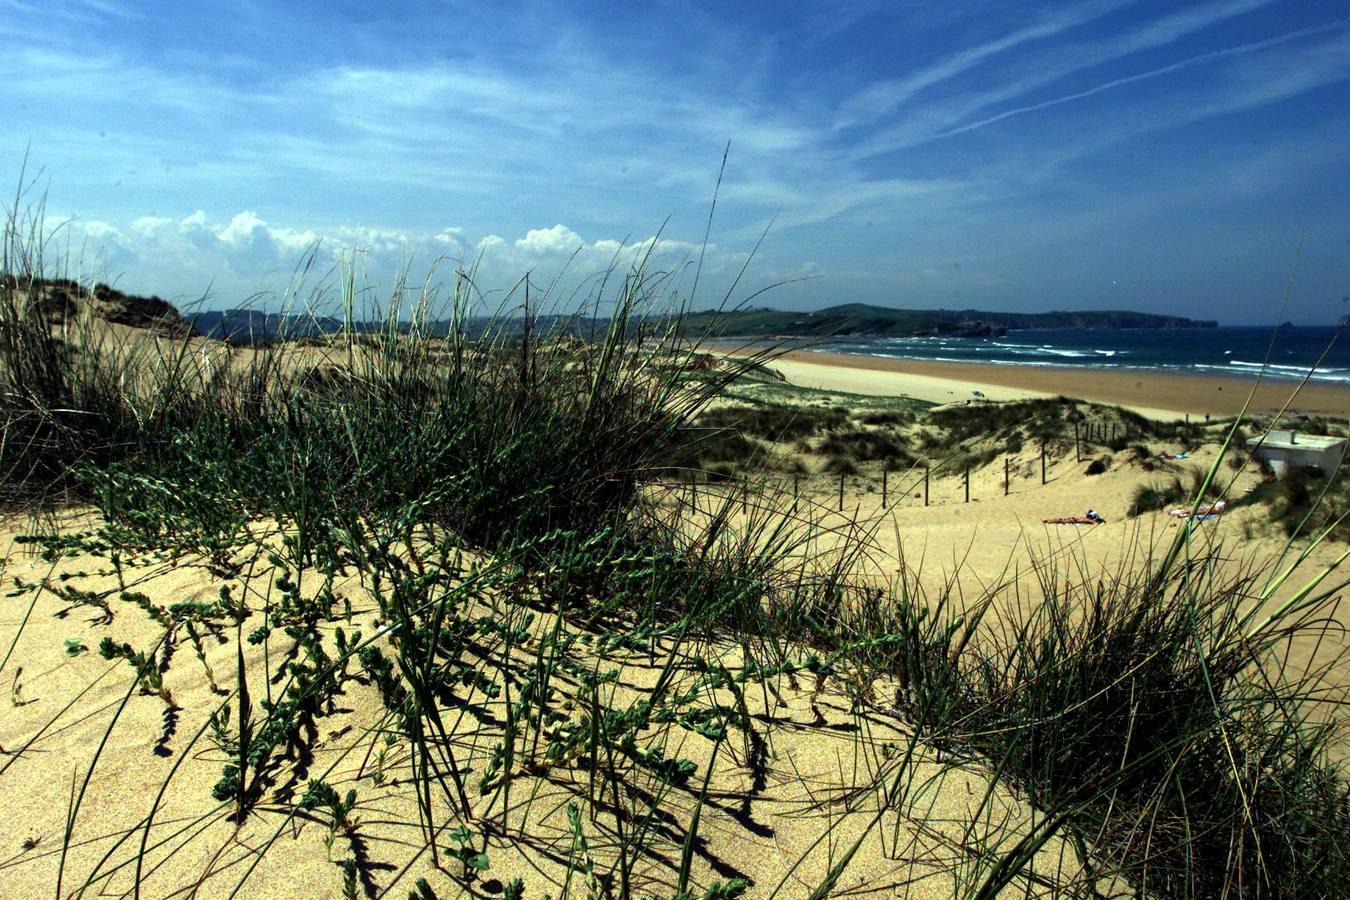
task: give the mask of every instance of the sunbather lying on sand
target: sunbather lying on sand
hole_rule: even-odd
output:
[[[1094,509],[1089,509],[1083,516],[1075,517],[1063,517],[1043,519],[1043,524],[1064,524],[1087,525],[1105,524],[1105,519]]]
[[[1213,503],[1200,505],[1193,508],[1187,507],[1180,507],[1169,510],[1169,515],[1179,518],[1198,517],[1216,515],[1223,512],[1226,508],[1226,501],[1220,500]]]
[[[1105,519],[1094,509],[1089,509],[1083,516],[1077,517],[1064,517],[1043,519],[1043,524],[1057,524],[1092,525],[1105,524]]]

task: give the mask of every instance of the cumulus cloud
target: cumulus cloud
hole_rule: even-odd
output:
[[[82,230],[87,237],[94,241],[104,240],[109,241],[115,240],[119,242],[122,238],[121,231],[111,224],[100,220],[91,220],[83,224]]]
[[[434,236],[433,240],[441,244],[453,247],[460,248],[464,247],[464,229],[460,227],[448,227],[443,229]]]
[[[576,232],[561,224],[557,224],[549,228],[529,230],[524,237],[515,241],[515,247],[530,253],[544,254],[573,252],[586,243]]]
[[[131,230],[136,236],[144,238],[152,238],[159,232],[165,229],[173,227],[175,223],[173,219],[167,217],[153,216],[143,216],[134,220],[131,224]]]
[[[181,218],[158,215],[141,216],[121,225],[99,220],[66,222],[69,238],[85,248],[95,270],[71,274],[116,281],[127,290],[177,297],[198,297],[211,289],[213,306],[227,306],[260,293],[280,294],[290,288],[299,264],[309,253],[315,254],[310,278],[322,280],[344,265],[354,265],[377,297],[407,269],[418,280],[443,259],[477,263],[476,282],[483,295],[509,290],[528,271],[540,285],[561,277],[559,295],[612,266],[623,269],[649,257],[662,272],[674,272],[699,254],[699,244],[655,235],[629,242],[607,237],[588,242],[565,224],[527,229],[521,237],[507,238],[493,232],[475,237],[459,226],[447,226],[431,233],[347,225],[330,228],[274,225],[254,210],[243,210],[221,219],[199,210]],[[736,264],[742,257],[708,247],[704,274]]]
[[[254,212],[245,210],[236,214],[225,228],[216,233],[217,238],[224,243],[235,245],[250,243],[267,238],[266,222],[257,216]]]

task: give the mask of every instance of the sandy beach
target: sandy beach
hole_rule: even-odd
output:
[[[1135,371],[934,362],[791,349],[771,362],[792,384],[811,388],[881,396],[905,396],[941,404],[968,399],[978,390],[991,400],[1002,401],[1063,395],[1126,407],[1153,418],[1171,418],[1237,415],[1256,384],[1255,380]],[[1258,387],[1249,412],[1277,412],[1288,402],[1290,411],[1339,417],[1350,416],[1350,387],[1308,384],[1293,397],[1297,384],[1289,381],[1265,381]],[[718,352],[745,354],[749,347],[718,346]]]

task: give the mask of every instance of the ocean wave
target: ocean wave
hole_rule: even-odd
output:
[[[1049,355],[1067,358],[1091,358],[1095,356],[1113,357],[1124,352],[1114,349],[1107,350],[1097,349],[1070,349],[1047,344],[1036,346],[1003,342],[992,342],[992,346],[1016,355]]]
[[[1270,364],[1264,366],[1268,370],[1280,372],[1286,372],[1301,375],[1309,371],[1310,367],[1293,366],[1287,365]],[[1315,374],[1342,374],[1350,371],[1350,369],[1330,367],[1317,367]],[[1228,365],[1259,369],[1263,367],[1262,363],[1250,362],[1238,360],[1231,360]]]
[[[1241,375],[1245,376],[1258,374],[1262,368],[1260,363],[1232,361],[1226,364],[1192,364],[1181,368],[1198,372],[1211,372],[1231,376]],[[1308,372],[1308,368],[1293,366],[1270,365],[1265,368],[1264,374],[1267,378],[1285,381],[1301,380]],[[1309,376],[1309,381],[1339,384],[1350,384],[1350,370],[1342,368],[1318,369]]]
[[[838,339],[820,350],[879,357],[956,363],[1092,369],[1101,371],[1180,373],[1252,377],[1262,369],[1258,361],[1264,354],[1269,336],[1256,335],[1251,342],[1223,340],[1216,346],[1207,347],[1171,334],[1149,334],[1145,343],[1098,334],[1086,336],[1080,344],[1073,336],[1039,335],[1024,341],[1016,337],[970,338],[943,336]],[[1319,356],[1316,348],[1300,352],[1293,358],[1277,355],[1277,363],[1264,369],[1265,377],[1285,381],[1301,379]],[[1345,354],[1333,354],[1309,379],[1316,384],[1350,385],[1350,361]],[[1304,366],[1294,364],[1306,359]]]
[[[1044,355],[1051,355],[1064,358],[1091,358],[1094,354],[1088,351],[1063,349],[1047,346],[1042,346],[1032,351]]]

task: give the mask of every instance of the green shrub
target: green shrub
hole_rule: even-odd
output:
[[[961,472],[967,469],[974,471],[988,465],[1002,455],[1002,450],[998,447],[985,447],[980,449],[961,452],[942,461],[941,466],[942,470],[953,473]]]
[[[856,464],[851,458],[843,456],[832,456],[827,459],[823,470],[834,475],[852,476],[856,476],[859,471]]]
[[[1330,537],[1337,540],[1350,541],[1350,521],[1343,520],[1335,525],[1337,518],[1350,506],[1350,492],[1345,475],[1346,468],[1342,466],[1330,479],[1316,467],[1303,467],[1287,470],[1283,477],[1262,483],[1244,502],[1264,504],[1268,509],[1270,518],[1288,535],[1320,533],[1334,524]]]
[[[834,431],[818,441],[814,449],[821,454],[840,457],[846,457],[862,462],[883,461],[897,465],[909,465],[914,459],[908,450],[905,439],[893,433],[860,429]]]
[[[762,407],[721,407],[704,412],[697,417],[697,424],[702,427],[732,429],[770,441],[787,442],[813,436],[827,429],[846,427],[849,423],[847,412],[835,409],[821,409],[805,407],[766,406]]]
[[[1283,627],[1255,629],[1240,614],[1253,587],[1249,575],[1221,581],[1195,575],[1187,564],[1073,587],[1054,578],[1015,628],[996,628],[971,641],[960,620],[932,622],[908,643],[927,650],[908,665],[907,707],[933,742],[959,751],[980,753],[1049,817],[1062,810],[1067,827],[1101,867],[1121,873],[1152,896],[1328,896],[1339,894],[1350,860],[1342,830],[1350,826],[1350,788],[1331,762],[1333,731],[1285,714],[1300,704],[1304,686],[1271,682],[1264,668],[1289,636]]]
[[[1171,480],[1160,485],[1154,484],[1138,485],[1133,492],[1127,510],[1127,516],[1136,517],[1145,513],[1163,509],[1189,499],[1191,495],[1188,495],[1179,478],[1174,476]]]
[[[862,414],[860,421],[864,424],[874,426],[903,426],[912,424],[915,420],[915,415],[911,412],[899,410],[872,410]]]

